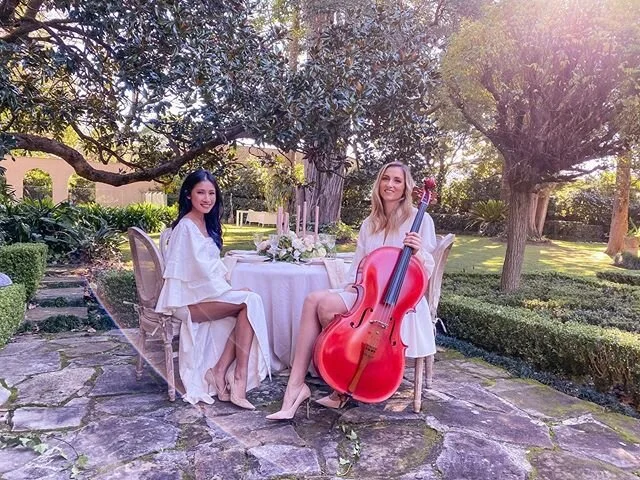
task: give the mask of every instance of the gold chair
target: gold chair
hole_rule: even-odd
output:
[[[141,378],[146,350],[146,341],[148,336],[154,337],[158,334],[162,337],[164,351],[169,401],[175,401],[176,391],[174,369],[174,354],[172,344],[174,337],[179,330],[181,322],[177,317],[154,312],[163,284],[164,261],[161,255],[152,239],[143,231],[136,227],[132,227],[127,230],[131,249],[138,300],[138,304],[134,306],[138,314],[140,333],[138,349],[139,354],[136,369],[137,380]]]
[[[426,295],[430,311],[430,320],[432,323],[435,335],[436,329],[436,325],[439,320],[437,316],[437,310],[439,302],[443,276],[447,260],[455,238],[455,234],[448,234],[444,236],[437,235],[437,244],[435,249],[432,253],[435,262],[435,266],[430,279]],[[433,368],[435,355],[429,355],[429,356],[417,358],[415,363],[414,378],[414,412],[418,413],[421,409],[423,380],[426,388],[432,388]]]

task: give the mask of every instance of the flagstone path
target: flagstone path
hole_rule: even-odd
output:
[[[0,436],[7,447],[0,449],[0,478],[7,480],[88,478],[93,479],[312,479],[316,478],[409,479],[537,479],[637,480],[640,473],[640,420],[605,412],[600,406],[570,397],[535,382],[513,378],[505,371],[450,351],[439,352],[433,390],[426,390],[422,413],[412,413],[411,367],[398,393],[380,405],[353,404],[341,411],[331,411],[311,402],[309,419],[303,406],[292,421],[270,422],[264,416],[278,408],[287,377],[276,376],[248,394],[258,410],[246,412],[228,403],[192,406],[181,401],[168,402],[163,378],[147,367],[141,381],[136,381],[134,371],[135,351],[127,337],[135,340],[135,330],[92,333],[83,332],[45,335],[20,335],[0,350]],[[46,443],[35,449],[6,445],[15,440]],[[328,392],[316,379],[311,383],[314,399]],[[152,360],[162,360],[158,344],[150,349]]]

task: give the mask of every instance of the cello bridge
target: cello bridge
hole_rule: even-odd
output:
[[[376,324],[382,328],[386,329],[387,328],[387,324],[383,323],[382,321],[376,320],[370,320],[371,325],[372,324]]]

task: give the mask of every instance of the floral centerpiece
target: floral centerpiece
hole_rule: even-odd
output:
[[[314,235],[307,235],[303,237],[299,237],[295,232],[291,231],[280,235],[272,235],[269,240],[265,240],[259,243],[256,248],[259,255],[267,256],[269,258],[276,261],[295,262],[299,262],[313,258],[319,258],[326,257],[329,249],[325,242],[320,240],[316,240]]]

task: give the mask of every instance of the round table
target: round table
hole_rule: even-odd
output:
[[[293,359],[294,351],[304,299],[308,293],[318,290],[330,289],[330,281],[326,269],[323,264],[302,265],[280,262],[245,262],[239,261],[233,269],[231,276],[231,285],[235,288],[248,288],[260,295],[264,305],[271,351],[271,367],[274,372],[291,366]]]

